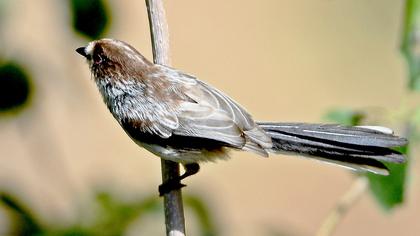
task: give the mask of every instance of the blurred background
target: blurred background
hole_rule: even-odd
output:
[[[370,183],[381,183],[379,187],[366,190],[339,223],[334,235],[418,235],[420,211],[419,165],[416,161],[415,129],[420,120],[417,72],[417,49],[416,13],[419,1],[370,0],[310,0],[212,1],[196,0],[170,1],[165,2],[170,33],[172,66],[192,74],[224,91],[248,109],[256,120],[316,122],[340,122],[341,117],[362,116],[364,122],[375,125],[387,125],[398,133],[410,137],[409,165],[394,172],[400,177],[393,185],[382,179]],[[123,0],[37,0],[0,0],[0,235],[164,235],[163,210],[156,190],[161,181],[160,160],[133,143],[114,120],[103,103],[84,60],[74,50],[94,39],[104,37],[115,38],[128,42],[150,59],[152,54],[145,1]],[[193,235],[314,235],[337,202],[349,189],[357,175],[344,169],[296,157],[276,156],[267,159],[246,153],[233,153],[230,161],[204,164],[199,174],[186,180],[188,187],[184,189],[186,205],[187,231]],[[381,201],[382,191],[398,189],[390,194],[390,201]]]

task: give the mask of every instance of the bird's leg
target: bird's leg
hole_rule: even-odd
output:
[[[185,172],[180,176],[176,178],[168,180],[160,185],[159,186],[159,195],[162,196],[167,193],[168,193],[173,190],[178,189],[187,186],[179,182],[189,176],[193,175],[199,172],[200,167],[199,164],[195,163],[190,163],[188,164],[184,164]]]

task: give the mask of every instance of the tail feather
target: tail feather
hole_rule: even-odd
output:
[[[394,135],[388,132],[381,132],[378,128],[372,129],[364,127],[353,127],[338,125],[308,124],[302,123],[279,123],[259,122],[258,124],[265,132],[271,136],[273,142],[273,146],[270,152],[279,152],[294,153],[360,171],[366,171],[378,174],[387,175],[388,173],[387,168],[380,161],[399,163],[404,162],[404,156],[399,152],[390,148],[406,145],[407,140]]]

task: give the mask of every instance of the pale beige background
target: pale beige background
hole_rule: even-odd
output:
[[[166,4],[171,37],[171,49],[173,66],[189,72],[225,91],[245,106],[257,119],[266,120],[320,122],[325,111],[334,107],[362,108],[369,107],[381,107],[392,110],[398,108],[405,97],[406,68],[398,49],[405,1],[385,0],[309,0],[293,1],[279,0],[243,1],[167,0]],[[1,54],[27,62],[37,85],[32,108],[17,119],[5,118],[0,119],[0,186],[18,194],[42,215],[43,221],[64,224],[75,222],[92,213],[88,203],[95,189],[104,189],[123,199],[132,200],[155,192],[160,180],[160,161],[135,145],[118,126],[106,109],[92,81],[86,65],[73,49],[88,43],[83,38],[75,35],[69,27],[69,13],[65,1],[45,0],[26,0],[6,1],[2,0]],[[351,184],[353,175],[346,170],[292,157],[280,156],[264,159],[247,153],[234,153],[230,161],[204,165],[200,173],[185,182],[189,185],[183,193],[195,193],[205,196],[224,235],[260,235],[272,229],[292,235],[313,235],[330,209]],[[335,235],[418,235],[420,210],[418,175],[410,176],[407,203],[392,214],[386,214],[379,208],[368,194],[354,207],[339,226]],[[143,1],[114,1],[110,5],[113,11],[113,24],[107,36],[124,40],[130,43],[150,58],[151,54],[147,17]],[[164,233],[161,218],[153,219],[132,227],[129,234]],[[0,209],[0,234],[6,230],[8,223]],[[414,163],[413,172],[418,173],[419,165]]]

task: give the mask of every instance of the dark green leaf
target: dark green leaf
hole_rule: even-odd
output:
[[[8,194],[4,193],[0,193],[0,203],[7,207],[7,208],[11,214],[13,219],[14,219],[12,229],[14,235],[40,235],[44,233],[41,226],[29,210],[21,203],[14,197]]]
[[[75,31],[80,33],[90,39],[97,39],[103,35],[110,21],[109,12],[105,0],[70,0],[71,11],[72,17],[72,24]]]
[[[405,183],[408,161],[402,164],[398,164],[384,163],[390,171],[390,176],[384,176],[372,174],[366,174],[369,181],[371,191],[374,197],[381,206],[385,209],[389,210],[402,203],[404,199],[404,191]],[[347,125],[360,125],[364,117],[362,113],[344,109],[338,109],[328,112],[326,118],[335,122]],[[396,150],[401,152],[407,156],[407,147],[402,147]]]
[[[383,176],[371,174],[367,174],[369,181],[370,185],[370,189],[376,199],[384,209],[388,210],[392,209],[400,204],[404,202],[404,189],[406,180],[406,176],[409,162],[408,163],[408,159],[405,163],[401,164],[395,164],[385,163],[388,168],[389,168],[390,172],[390,176]],[[401,152],[407,156],[408,152],[408,146],[396,149]]]
[[[14,62],[8,62],[0,64],[0,112],[14,111],[18,109],[23,107],[29,100],[30,95],[32,91],[31,83],[27,74],[23,68],[18,64]]]

